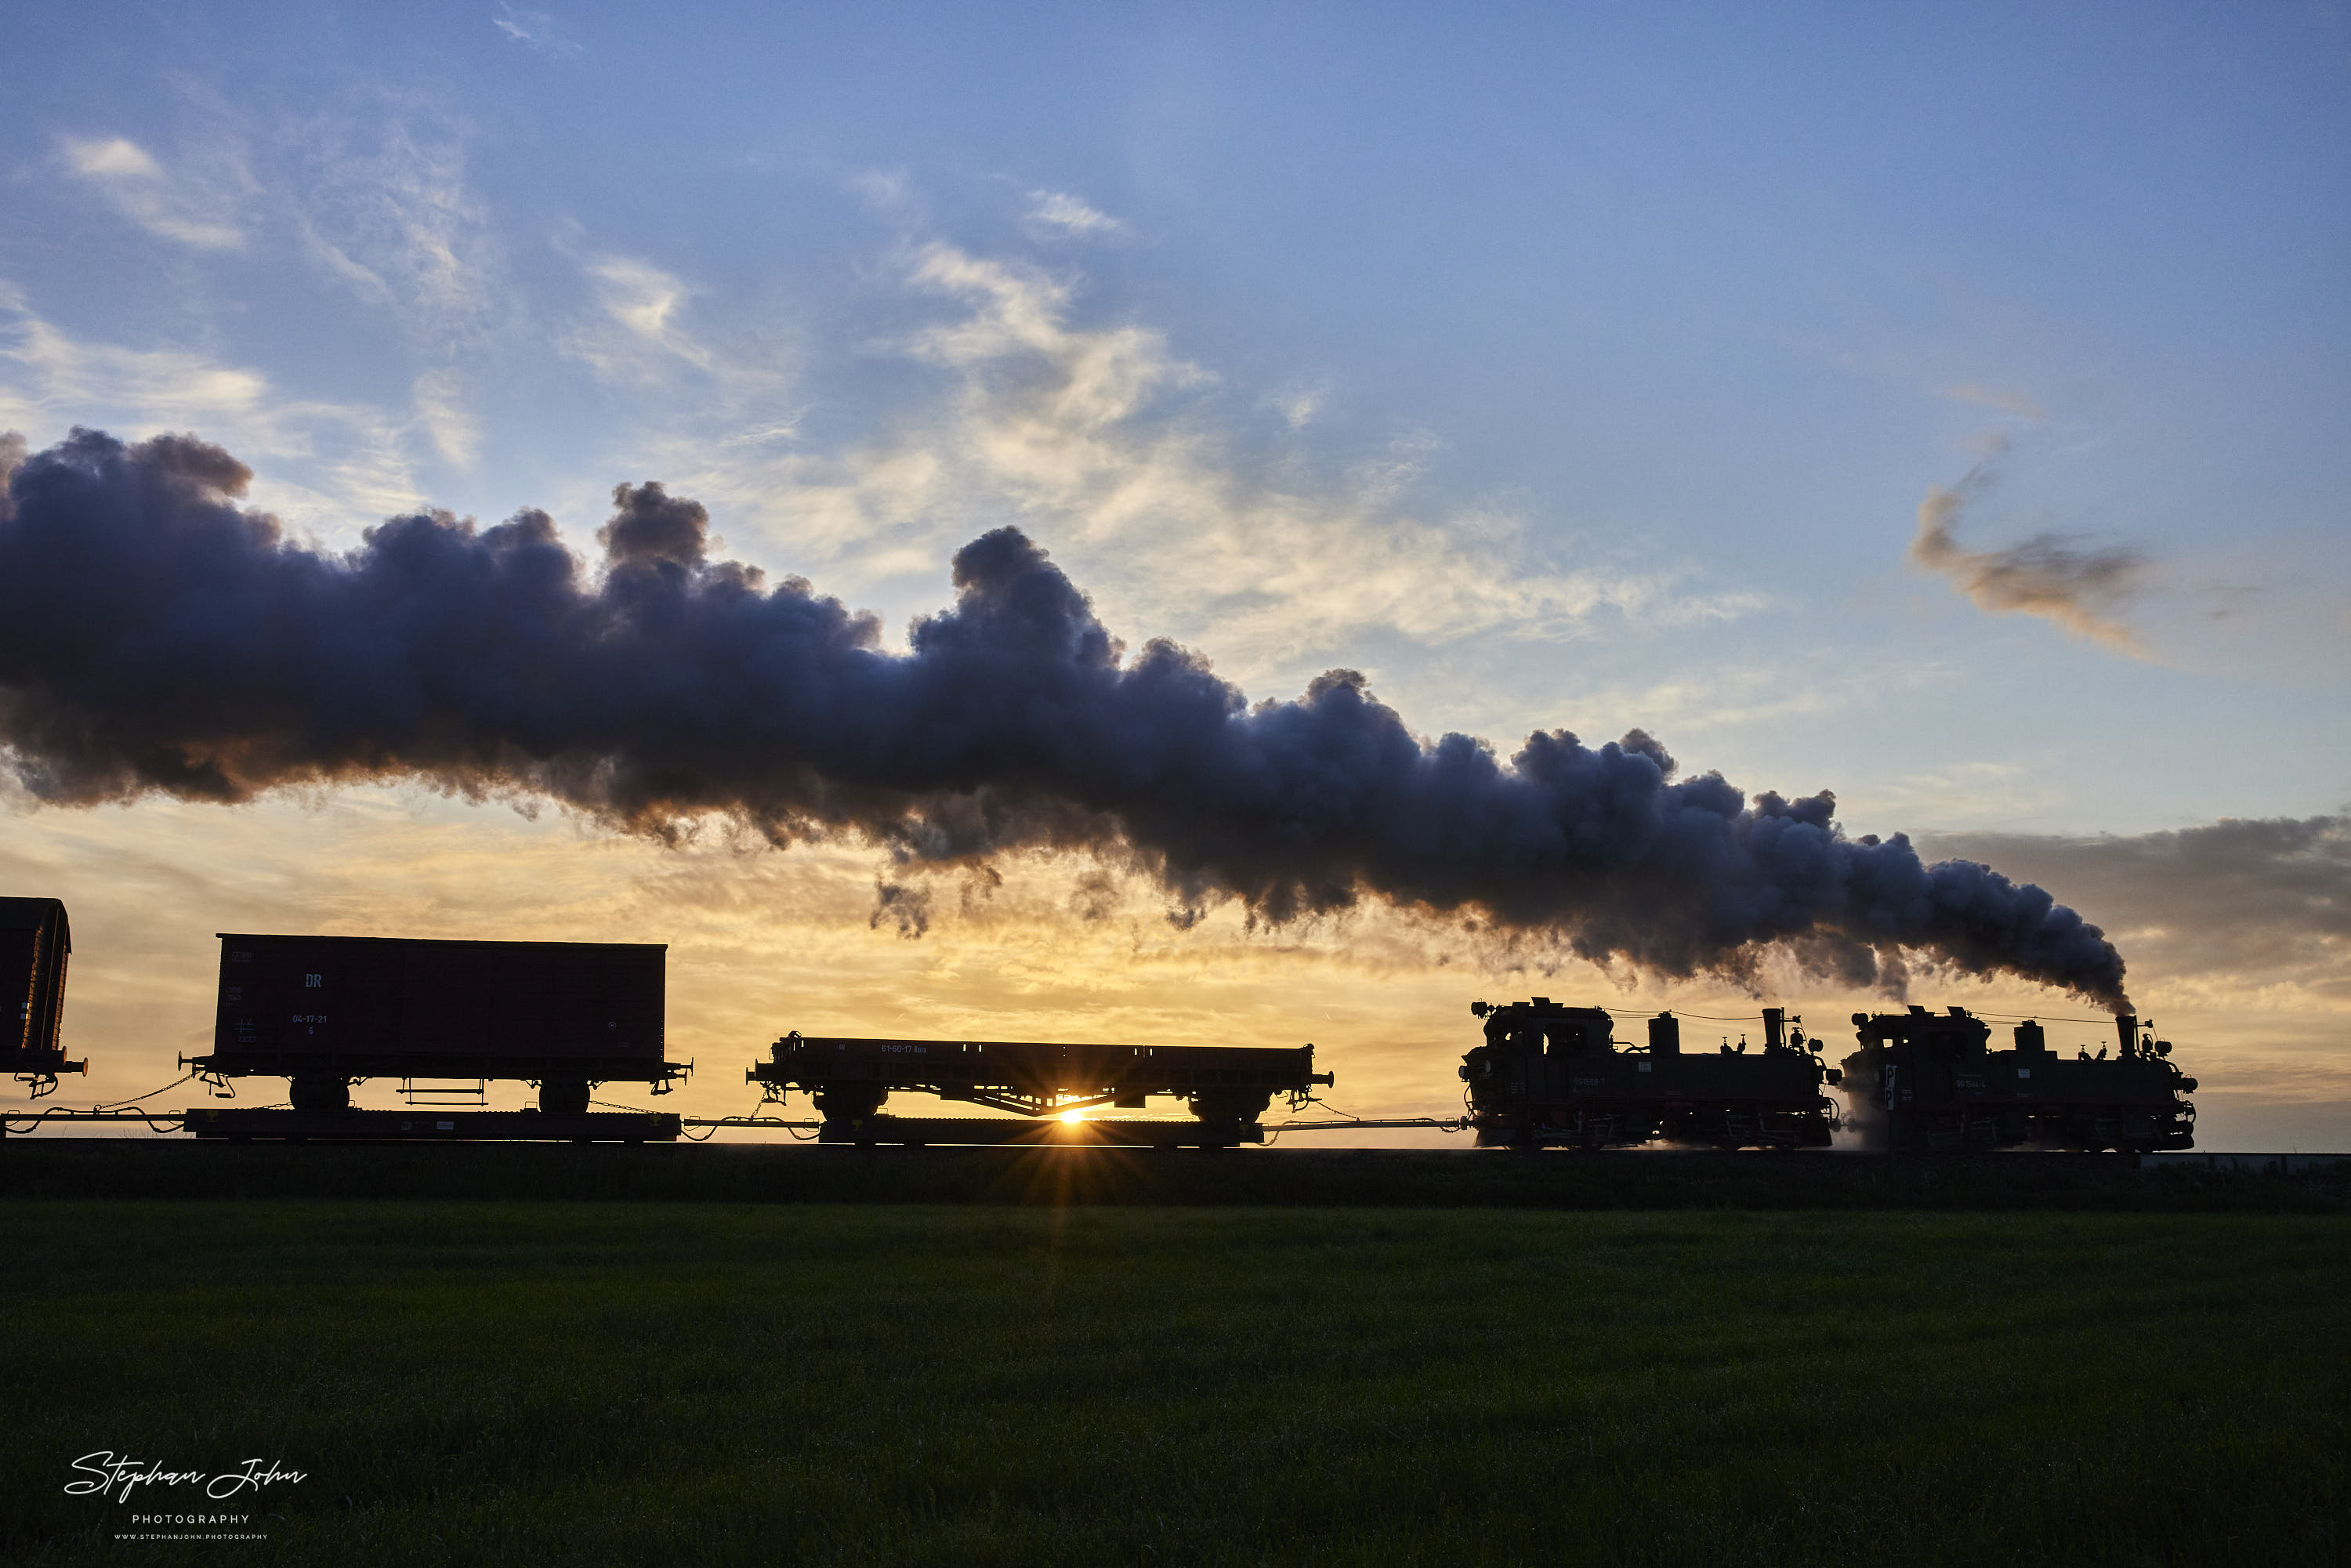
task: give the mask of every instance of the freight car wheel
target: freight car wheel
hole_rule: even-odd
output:
[[[886,1102],[889,1091],[886,1087],[870,1084],[820,1083],[813,1086],[811,1100],[813,1107],[826,1122],[848,1125],[878,1113]]]
[[[339,1076],[296,1076],[290,1078],[288,1100],[295,1110],[309,1112],[332,1112],[348,1110],[350,1106],[350,1081]]]
[[[1197,1090],[1187,1096],[1194,1116],[1204,1124],[1228,1124],[1235,1126],[1256,1124],[1270,1105],[1271,1091],[1231,1088]]]

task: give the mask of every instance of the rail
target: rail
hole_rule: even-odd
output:
[[[789,1130],[820,1130],[826,1124],[820,1120],[797,1121],[739,1115],[721,1117],[698,1117],[682,1116],[679,1121],[682,1127],[705,1128],[736,1127],[756,1127]]]
[[[163,1113],[135,1108],[97,1108],[51,1107],[37,1111],[0,1112],[0,1135],[27,1135],[46,1124],[140,1124],[154,1133],[168,1134],[184,1130],[185,1113]],[[1356,1130],[1418,1129],[1454,1133],[1468,1130],[1471,1124],[1468,1118],[1405,1118],[1344,1119],[1264,1124],[1267,1134]],[[820,1131],[826,1124],[820,1120],[790,1120],[753,1115],[710,1117],[682,1116],[680,1127],[714,1133],[720,1128],[766,1128],[797,1134]]]
[[[167,1133],[182,1130],[185,1121],[184,1114],[161,1113],[140,1109],[52,1107],[39,1111],[0,1112],[0,1135],[27,1135],[37,1124],[51,1122],[76,1123],[144,1123],[150,1131]]]
[[[1267,1133],[1397,1129],[1429,1129],[1451,1133],[1471,1130],[1472,1123],[1468,1117],[1446,1119],[1428,1117],[1375,1119],[1344,1119],[1308,1122],[1264,1123],[1264,1129]]]

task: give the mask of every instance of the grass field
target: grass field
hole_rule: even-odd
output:
[[[40,1137],[0,1139],[0,1194],[41,1198],[368,1199],[933,1204],[1625,1210],[1741,1209],[2011,1210],[2351,1215],[2351,1164],[2319,1165],[2287,1176],[2173,1166],[2146,1169],[2129,1155],[2011,1154],[1918,1161],[1843,1154],[1760,1155],[1685,1151],[1601,1154],[1284,1147],[1221,1153],[967,1147],[891,1148],[735,1144],[628,1147],[539,1143],[340,1144],[234,1143],[164,1137]]]
[[[0,1554],[17,1562],[1183,1563],[2339,1563],[2351,1552],[2351,1220],[2327,1216],[1099,1208],[317,1202],[222,1204],[0,1202],[10,1353]],[[186,1491],[117,1505],[61,1493],[74,1458],[99,1449],[214,1471],[258,1455],[308,1473],[263,1495],[266,1542],[122,1542],[111,1537],[130,1511],[203,1507]]]

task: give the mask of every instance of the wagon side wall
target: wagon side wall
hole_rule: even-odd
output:
[[[224,934],[214,1052],[218,1056],[538,1057],[637,1062],[658,1061],[664,1052],[664,947],[650,945],[455,942]]]

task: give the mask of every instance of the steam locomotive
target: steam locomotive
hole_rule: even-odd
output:
[[[1938,1152],[2025,1145],[2062,1149],[2147,1151],[2192,1148],[2195,1110],[2187,1097],[2199,1085],[2168,1061],[2172,1047],[2133,1015],[2116,1017],[2119,1055],[2063,1057],[2048,1046],[2043,1026],[2031,1019],[2015,1026],[2011,1051],[1990,1050],[1991,1027],[1957,1006],[1938,1016],[1915,1005],[1903,1013],[1852,1015],[1861,1044],[1841,1065],[1855,1119],[1896,1151]]]
[[[1612,1016],[1602,1009],[1568,1006],[1540,997],[1505,1006],[1473,1002],[1471,1015],[1484,1019],[1484,1043],[1469,1051],[1459,1068],[1479,1145],[1533,1148],[1553,1144],[1592,1148],[1667,1140],[1736,1149],[1824,1147],[1831,1143],[1837,1114],[1821,1087],[1840,1078],[1819,1060],[1822,1043],[1804,1035],[1800,1019],[1777,1008],[1763,1010],[1763,1047],[1750,1055],[1745,1040],[1715,1052],[1684,1053],[1678,1019],[1668,1011],[1649,1019],[1646,1050],[1614,1040]]]

